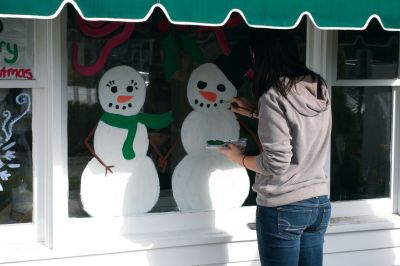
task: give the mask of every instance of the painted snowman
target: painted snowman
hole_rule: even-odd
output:
[[[140,113],[146,97],[146,88],[144,80],[136,70],[128,66],[118,66],[107,71],[100,79],[98,93],[101,106],[105,112],[95,128],[84,142],[94,157],[87,165],[81,176],[81,198],[84,210],[93,217],[123,216],[150,211],[158,200],[160,189],[158,175],[153,161],[146,155],[149,143],[146,126],[152,128],[159,128],[166,127],[171,121],[171,113],[156,115]],[[94,134],[94,151],[90,146],[88,141]]]
[[[244,167],[237,165],[215,150],[206,150],[205,145],[208,140],[215,140],[238,139],[240,128],[235,116],[229,109],[229,103],[236,94],[236,90],[234,86],[217,66],[211,63],[206,63],[194,70],[189,79],[187,90],[187,95],[189,103],[194,109],[184,120],[181,131],[181,137],[184,148],[187,154],[175,169],[172,179],[172,186],[174,198],[180,210],[184,211],[195,210],[206,210],[229,209],[240,207],[248,196],[250,185],[249,178]]]

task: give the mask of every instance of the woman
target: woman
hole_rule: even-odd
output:
[[[331,113],[329,95],[325,82],[322,77],[309,69],[299,60],[296,44],[288,31],[278,30],[265,30],[255,29],[250,35],[249,43],[254,65],[253,87],[255,95],[259,98],[258,109],[258,135],[264,151],[257,156],[246,156],[236,147],[232,145],[220,151],[233,161],[257,173],[253,189],[257,194],[256,227],[261,264],[269,266],[277,265],[282,266],[306,265],[313,266],[322,265],[324,235],[328,225],[331,209],[328,197],[328,181],[323,168],[330,143],[331,123]],[[249,112],[251,107],[246,99],[234,99],[231,111],[253,118],[255,112]]]

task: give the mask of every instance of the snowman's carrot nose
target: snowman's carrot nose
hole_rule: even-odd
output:
[[[117,99],[118,103],[123,103],[128,101],[132,99],[134,97],[132,96],[127,96],[121,95],[123,96],[118,96]]]
[[[199,91],[199,92],[203,98],[204,98],[209,101],[214,102],[215,102],[217,98],[217,94],[213,92],[205,91]]]

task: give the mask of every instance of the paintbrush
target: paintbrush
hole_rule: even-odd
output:
[[[230,105],[230,106],[235,108],[244,110],[249,112],[250,114],[249,113],[248,117],[253,118],[258,118],[258,113],[253,110],[243,107],[240,106],[235,102],[230,101],[226,100],[222,100],[224,104],[225,103],[226,103]]]
[[[252,113],[256,113],[252,110],[244,107],[239,106],[236,102],[234,102],[226,100],[222,100],[223,102],[228,104],[233,107],[236,108],[248,111]]]

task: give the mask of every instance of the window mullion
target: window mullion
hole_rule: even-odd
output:
[[[393,107],[392,114],[393,118],[392,127],[392,146],[391,157],[392,161],[391,166],[391,193],[393,201],[393,213],[399,213],[400,198],[398,194],[400,191],[400,181],[399,183],[400,169],[398,162],[399,158],[400,146],[400,132],[399,128],[400,122],[400,105],[398,104],[400,100],[400,87],[393,87]]]
[[[66,120],[66,75],[64,62],[67,62],[62,51],[67,51],[62,47],[66,37],[65,33],[62,29],[66,24],[66,20],[63,14],[54,19],[47,22],[47,30],[49,55],[47,64],[48,78],[48,90],[46,90],[46,131],[47,143],[45,169],[46,194],[45,205],[46,227],[45,244],[51,248],[57,248],[57,243],[62,242],[63,226],[67,219],[68,215],[68,190],[67,165],[66,161],[67,155],[67,146],[66,141],[67,137]]]
[[[47,66],[47,48],[48,44],[47,37],[47,22],[43,20],[35,20],[35,50],[34,71],[36,78],[36,88],[32,90],[32,151],[34,195],[33,204],[34,204],[33,213],[33,222],[35,223],[36,233],[36,240],[40,242],[44,243],[46,238],[47,218],[45,215],[46,201],[45,201],[48,196],[48,192],[46,188],[45,172],[46,152],[47,143],[46,142],[46,121],[42,118],[46,117],[45,91],[48,90],[47,85],[48,74],[46,70]]]

